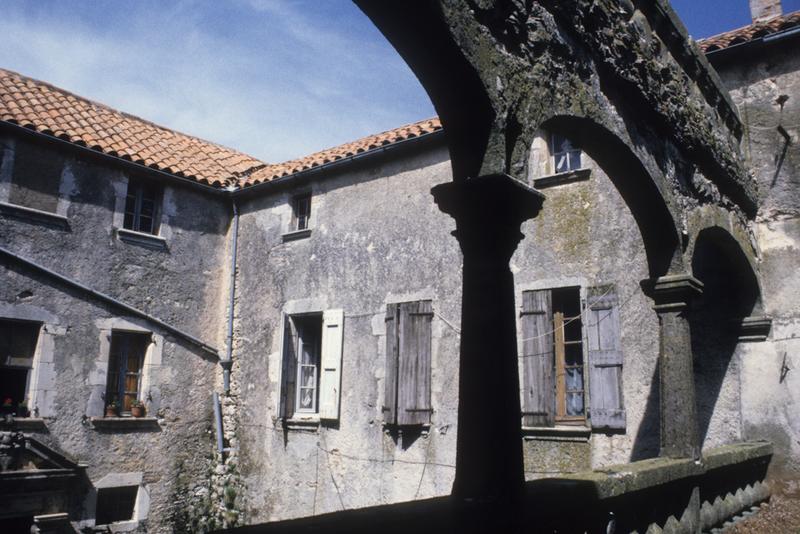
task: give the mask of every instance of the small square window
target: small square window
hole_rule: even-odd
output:
[[[27,409],[24,404],[27,400],[27,393],[34,356],[38,340],[41,324],[33,322],[10,320],[0,320],[0,398],[5,410],[9,410],[18,416],[23,417],[28,416]]]
[[[133,518],[139,486],[126,486],[121,487],[102,488],[97,490],[97,494],[96,517],[95,521],[96,525],[106,525],[117,522],[126,521],[131,521]]]
[[[299,195],[292,197],[292,207],[293,213],[291,231],[299,231],[308,229],[310,224],[311,210],[311,193]]]
[[[551,152],[553,156],[555,173],[560,173],[578,170],[581,168],[581,150],[575,146],[569,139],[557,134],[553,134],[551,138]]]
[[[114,331],[112,335],[108,371],[106,395],[106,405],[116,404],[119,411],[124,414],[129,413],[134,402],[139,399],[139,390],[145,354],[152,338],[149,334]]]
[[[136,180],[130,180],[127,191],[123,224],[124,229],[150,234],[157,235],[159,228],[159,218],[160,188],[154,184]]]

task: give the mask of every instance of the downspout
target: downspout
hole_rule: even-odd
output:
[[[229,306],[227,322],[227,331],[226,352],[225,357],[219,361],[223,369],[223,390],[226,395],[230,390],[230,375],[232,364],[233,340],[233,329],[234,313],[237,258],[239,219],[239,213],[236,199],[232,199],[233,223],[232,234],[232,244],[230,264],[229,297]],[[231,192],[236,191],[236,186],[232,186],[227,190]]]

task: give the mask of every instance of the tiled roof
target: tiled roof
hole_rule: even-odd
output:
[[[399,142],[415,138],[441,130],[442,126],[439,118],[435,117],[370,136],[352,142],[328,149],[297,159],[278,164],[269,165],[239,180],[242,187],[247,187],[304,171]]]
[[[257,169],[263,167],[265,163],[240,152],[206,141],[161,127],[143,119],[117,111],[43,82],[35,80],[7,70],[0,69],[0,120],[8,122],[152,168],[220,188]]]
[[[707,53],[744,43],[772,34],[797,27],[800,27],[800,10],[792,13],[762,21],[737,29],[704,39],[697,42],[703,52]]]

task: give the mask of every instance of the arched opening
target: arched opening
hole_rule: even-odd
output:
[[[570,140],[574,146],[582,150],[594,160],[610,179],[628,206],[637,224],[644,243],[651,278],[662,276],[668,272],[679,251],[679,239],[675,223],[662,195],[646,168],[626,144],[616,135],[594,121],[586,118],[571,116],[557,116],[549,119],[542,124],[542,130],[560,135]],[[543,208],[547,210],[547,202]]]
[[[698,424],[699,441],[705,448],[735,441],[741,438],[740,366],[737,353],[742,319],[751,315],[761,306],[759,286],[755,273],[740,245],[730,233],[718,226],[702,230],[698,235],[692,259],[693,275],[704,284],[703,294],[693,302],[690,318]]]

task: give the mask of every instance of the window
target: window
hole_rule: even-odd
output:
[[[97,493],[96,518],[96,525],[105,525],[117,522],[126,521],[130,521],[133,519],[139,486],[127,486],[121,487],[98,488]]]
[[[132,403],[139,398],[140,383],[142,376],[142,369],[146,351],[151,341],[150,334],[114,331],[112,333],[109,357],[106,393],[105,400],[107,405],[116,402],[121,413],[130,413]]]
[[[12,180],[8,200],[12,204],[32,208],[46,212],[54,213],[58,210],[59,192],[63,162],[62,157],[52,150],[33,144],[18,141],[15,148]]]
[[[132,179],[129,183],[126,197],[123,224],[124,229],[150,234],[158,235],[158,205],[160,197],[160,188],[154,184]]]
[[[420,425],[429,424],[432,411],[431,400],[431,327],[433,314],[431,301],[418,301],[387,305],[386,318],[386,369],[384,410],[384,422],[390,425]]]
[[[577,170],[581,168],[581,150],[573,145],[570,140],[558,134],[552,134],[551,139],[551,153],[553,157],[555,174]]]
[[[619,327],[618,302],[613,286],[588,288],[585,309],[581,309],[580,288],[574,287],[523,292],[523,303],[521,315],[523,347],[522,355],[523,377],[523,425],[531,427],[553,426],[557,424],[585,424],[588,418],[593,428],[624,429],[625,425],[622,391],[622,356]],[[586,389],[587,367],[590,388],[588,394]]]
[[[343,310],[329,310],[322,313],[314,313],[285,316],[283,330],[283,356],[280,412],[281,418],[288,419],[317,416],[321,419],[338,419],[340,394],[343,316]]]
[[[19,416],[27,416],[24,408],[20,410],[20,404],[28,401],[28,389],[30,382],[34,355],[38,341],[41,324],[33,322],[2,319],[0,323],[0,401],[4,404],[10,400],[13,412]]]
[[[299,195],[292,197],[292,207],[293,213],[291,231],[309,230],[309,226],[311,214],[311,193]]]

